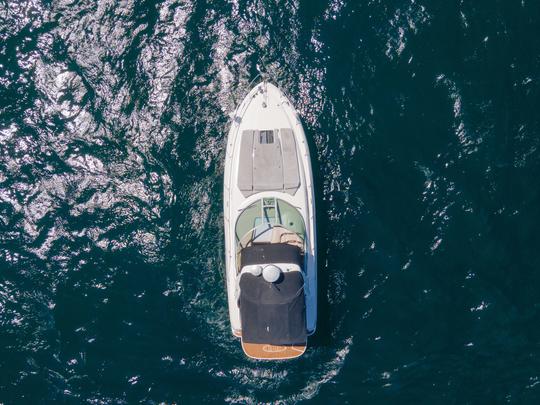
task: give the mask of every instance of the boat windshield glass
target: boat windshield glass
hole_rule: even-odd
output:
[[[241,213],[237,220],[235,229],[237,241],[241,241],[250,233],[249,239],[254,239],[260,236],[268,230],[276,226],[278,226],[296,234],[303,240],[305,240],[305,225],[301,213],[294,207],[290,204],[280,199],[272,198],[262,198],[249,206]],[[253,232],[252,236],[249,231]]]

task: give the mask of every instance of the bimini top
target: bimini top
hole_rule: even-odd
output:
[[[292,129],[287,129],[263,130],[244,130],[242,134],[239,159],[238,186],[244,197],[265,191],[281,191],[294,195],[300,186],[300,178],[296,143]]]
[[[305,345],[307,340],[305,302],[302,272],[298,271],[282,272],[280,279],[274,283],[266,282],[262,276],[256,276],[250,273],[242,273],[240,280],[240,293],[239,304],[242,327],[242,341],[248,343],[278,345]]]

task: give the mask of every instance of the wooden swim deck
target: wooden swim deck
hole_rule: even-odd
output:
[[[246,355],[254,359],[271,360],[280,360],[296,358],[302,355],[306,350],[306,345],[291,345],[283,346],[267,344],[263,344],[247,343],[242,341],[242,347]]]

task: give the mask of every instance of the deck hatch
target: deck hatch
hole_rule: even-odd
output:
[[[259,133],[259,143],[262,144],[273,144],[274,142],[274,131],[270,130],[261,130]]]

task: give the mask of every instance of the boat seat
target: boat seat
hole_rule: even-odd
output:
[[[294,232],[292,232],[283,227],[274,227],[272,230],[272,234],[271,243],[285,243],[293,245],[303,249],[304,244],[301,238]]]
[[[303,249],[304,245],[304,242],[300,236],[294,232],[291,231],[282,226],[274,226],[271,232],[266,231],[254,240],[251,240],[253,234],[251,233],[246,234],[239,242],[239,245],[243,247],[248,247],[254,244],[261,243],[268,243],[275,244],[284,243],[299,247],[299,248]]]

